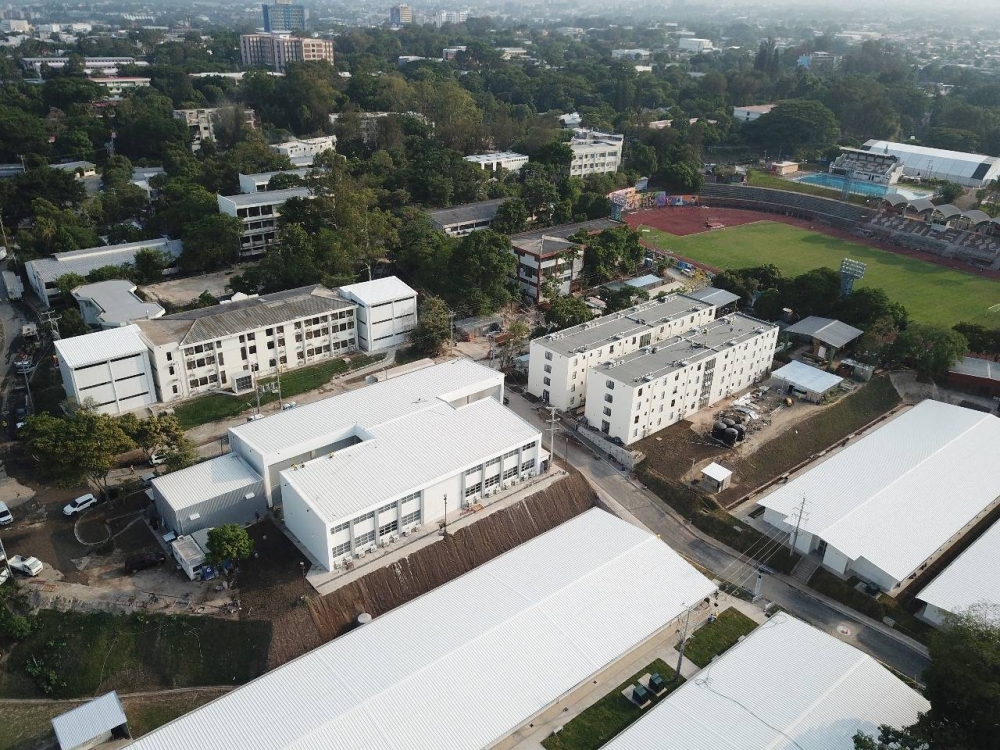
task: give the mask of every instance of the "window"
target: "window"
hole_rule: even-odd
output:
[[[465,493],[465,497],[468,498],[477,494],[481,492],[482,488],[482,482],[475,483],[476,484],[466,488]]]
[[[551,365],[546,364],[543,369],[545,373],[551,373],[552,369]]]
[[[521,471],[523,472],[528,470],[534,467],[535,463],[535,459],[532,458],[524,462],[521,466]]]
[[[375,541],[375,531],[373,530],[360,535],[355,537],[355,543],[357,547],[362,547]]]
[[[351,551],[351,545],[350,540],[341,544],[336,545],[330,549],[333,557],[340,557],[349,554]]]
[[[177,385],[175,383],[172,387],[172,390],[173,394],[178,394],[179,390]]]
[[[331,534],[335,535],[341,532],[348,530],[350,524],[347,522],[334,526],[331,530]]]
[[[411,513],[403,515],[401,519],[401,524],[404,526],[420,523],[420,509]]]
[[[612,412],[610,407],[604,407],[603,410],[603,414],[606,416],[611,416]]]
[[[488,489],[499,484],[500,480],[500,475],[498,474],[490,477],[485,480],[484,485],[484,489]]]
[[[390,522],[379,527],[379,537],[382,538],[390,534],[394,533],[397,529],[397,522],[398,521],[394,520]]]
[[[396,510],[396,503],[394,502],[385,505],[379,508],[377,512],[379,514],[386,512]]]
[[[545,354],[545,359],[548,360],[552,360],[553,356],[551,351],[546,351]]]
[[[501,459],[500,457],[495,457],[486,462],[485,467],[488,468],[499,464]]]
[[[605,394],[604,399],[607,403],[613,403],[613,398],[612,394]]]
[[[518,453],[518,451],[517,450],[513,450],[506,453],[503,455],[503,459],[507,459],[509,458],[516,457]]]
[[[466,470],[465,475],[467,477],[480,472],[482,468],[482,465],[478,465]]]
[[[607,421],[602,421],[602,425],[601,430],[603,433],[608,434],[610,431],[610,423]]]
[[[639,417],[637,414],[634,418],[634,424],[638,424],[639,422]]]
[[[543,377],[543,381],[544,385],[549,386],[551,385],[551,381],[549,377]]]
[[[535,448],[537,444],[537,441],[533,441],[523,446],[522,450],[527,451]]]
[[[518,474],[518,468],[519,467],[515,466],[510,468],[503,472],[502,479],[505,480],[512,478]]]
[[[614,381],[610,379],[606,381],[606,386],[609,390],[613,390],[615,386],[615,385]]]
[[[167,352],[166,355],[166,359],[168,362],[172,361],[172,354],[171,352]]]

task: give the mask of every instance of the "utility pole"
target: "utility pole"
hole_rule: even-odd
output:
[[[675,679],[679,679],[681,675],[681,670],[689,623],[691,609],[687,607],[686,612],[685,621],[681,639],[678,648],[678,658]]]
[[[759,600],[761,596],[762,578],[762,573],[759,568],[757,572],[756,578],[752,601],[755,602]]]
[[[455,314],[453,311],[449,310],[449,324],[450,346],[453,350],[455,345],[454,334],[454,328],[453,321]]]
[[[51,310],[46,310],[42,312],[42,322],[49,328],[53,341],[61,339],[61,334],[58,327],[58,321],[62,318]]]
[[[795,555],[796,546],[801,524],[803,518],[806,501],[805,495],[804,494],[797,514],[795,530],[793,534],[791,550],[791,555]]]
[[[447,493],[444,496],[444,505],[443,528],[443,537],[447,537],[448,532],[447,531]]]
[[[556,408],[551,406],[547,408],[550,410],[550,425],[549,429],[550,433],[550,452],[549,469],[551,469],[556,457],[554,445],[555,445],[556,415]]]

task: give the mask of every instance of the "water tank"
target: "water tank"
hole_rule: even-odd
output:
[[[713,436],[718,437],[725,430],[727,426],[724,422],[720,421],[716,421],[713,425]]]
[[[356,621],[358,626],[362,626],[367,624],[372,621],[372,616],[366,612],[362,612],[357,616]]]
[[[725,430],[723,437],[723,441],[730,447],[734,446],[737,440],[738,436],[737,429],[730,427]]]
[[[744,441],[746,434],[746,430],[742,425],[738,424],[732,429],[735,429],[737,433],[737,441]]]
[[[721,420],[725,425],[727,427],[732,427],[737,423],[732,419],[728,418],[724,418]]]

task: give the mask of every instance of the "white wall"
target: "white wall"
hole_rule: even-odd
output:
[[[923,619],[936,627],[942,627],[950,613],[930,604],[926,604],[919,616]]]
[[[333,570],[333,562],[329,540],[329,527],[312,506],[282,477],[281,484],[283,503],[283,516],[285,524],[289,530],[327,570]]]
[[[370,307],[348,293],[346,294],[358,302],[357,318],[358,322],[358,346],[365,351],[378,351],[402,344],[408,340],[409,332],[415,327],[417,320],[417,309],[416,294]]]
[[[68,396],[81,404],[90,399],[94,400],[98,412],[104,414],[118,414],[153,404],[157,402],[156,390],[147,354],[143,352],[132,356],[112,362],[103,362],[80,369],[73,369],[60,357],[59,364],[65,390]]]
[[[851,560],[843,553],[832,546],[828,545],[823,558],[823,565],[838,574],[846,575],[848,568],[851,564]]]
[[[861,578],[878,586],[884,591],[889,592],[900,583],[892,576],[862,557],[850,563],[849,569],[855,573]]]

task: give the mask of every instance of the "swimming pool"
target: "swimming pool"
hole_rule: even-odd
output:
[[[888,186],[862,181],[853,181],[850,188],[850,193],[872,197],[882,197],[888,192],[895,192],[910,200],[932,196],[933,191],[897,185]],[[797,178],[794,181],[823,187],[839,191],[843,190],[844,182],[844,177],[823,172],[816,172]]]

